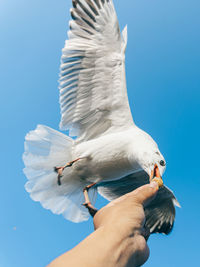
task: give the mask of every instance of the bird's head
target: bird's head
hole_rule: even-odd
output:
[[[137,129],[135,137],[134,135],[134,140],[132,145],[130,147],[131,151],[130,149],[131,161],[134,166],[136,161],[139,166],[136,166],[142,169],[151,177],[153,172],[154,176],[152,177],[158,176],[162,177],[163,174],[166,168],[166,162],[163,156],[159,150],[157,143],[152,139],[152,137],[145,132],[138,128]]]
[[[143,159],[141,162],[141,166],[146,172],[150,177],[162,177],[163,173],[165,172],[166,166],[166,162],[163,156],[160,152],[156,145],[156,149],[151,150],[153,149],[148,150],[148,152],[143,155]]]

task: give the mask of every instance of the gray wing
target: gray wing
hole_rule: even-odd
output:
[[[179,205],[172,191],[165,186],[163,186],[159,191],[155,199],[146,207],[145,206],[146,225],[150,230],[151,233],[162,233],[169,234],[173,228],[175,217],[175,205],[179,207]],[[100,184],[98,188],[98,192],[105,198],[111,201],[119,197],[132,191],[145,184],[149,183],[149,177],[147,173],[142,171],[129,175],[119,180]]]

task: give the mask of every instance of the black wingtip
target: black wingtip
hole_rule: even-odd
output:
[[[162,233],[168,235],[172,232],[174,224],[175,216],[175,208],[172,199],[164,199],[160,202],[157,203],[155,198],[155,203],[149,205],[145,210],[146,221],[145,225],[150,229],[151,234],[154,233]]]
[[[77,7],[77,3],[76,0],[72,0],[72,4],[75,9]]]
[[[94,0],[94,1],[98,7],[100,10],[101,8],[99,1],[100,0]]]
[[[77,18],[75,15],[74,9],[71,9],[70,12],[71,16],[73,20],[76,20]]]
[[[172,232],[174,225],[174,221],[172,224],[168,222],[169,223],[165,222],[164,222],[161,227],[159,226],[156,227],[151,233],[151,234],[160,233],[167,235],[168,235]]]

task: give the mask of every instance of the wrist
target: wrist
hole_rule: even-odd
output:
[[[108,249],[108,250],[106,254],[111,255],[112,255],[113,262],[113,266],[120,267],[133,267],[140,266],[142,261],[142,265],[145,262],[148,257],[148,253],[146,256],[144,261],[143,262],[144,255],[143,255],[146,248],[147,247],[145,239],[140,235],[139,235],[137,229],[134,233],[132,232],[131,234],[125,229],[120,228],[116,229],[116,226],[112,227],[108,226],[104,226],[103,228],[102,226],[101,232],[103,232],[103,236],[106,237],[105,241],[109,247],[108,246],[104,247]]]

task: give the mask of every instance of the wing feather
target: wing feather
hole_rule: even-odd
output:
[[[70,30],[68,33],[68,38],[64,47],[61,61],[59,86],[60,92],[61,122],[59,127],[63,130],[69,130],[70,135],[74,135],[78,136],[78,140],[88,140],[104,134],[110,132],[122,130],[130,127],[133,123],[128,101],[125,76],[125,52],[127,40],[127,32],[126,27],[121,37],[121,35],[115,10],[111,0],[102,1],[98,0],[72,0],[73,6],[71,13]]]
[[[146,225],[150,230],[151,233],[162,233],[169,234],[173,228],[175,217],[175,205],[179,205],[172,191],[165,186],[163,186],[158,192],[157,196],[149,205],[145,207]],[[144,171],[140,171],[133,174],[127,176],[119,180],[100,184],[98,188],[98,192],[104,197],[110,201],[111,201],[119,197],[132,191],[145,184],[149,183],[149,176]]]

